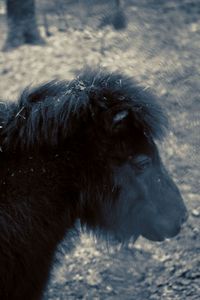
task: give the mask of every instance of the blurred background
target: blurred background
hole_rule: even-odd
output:
[[[21,90],[27,85],[41,83],[55,78],[70,80],[86,65],[102,66],[114,71],[118,70],[134,78],[157,94],[170,119],[170,131],[164,143],[159,146],[162,158],[173,176],[181,191],[189,210],[189,219],[183,231],[174,239],[160,243],[153,243],[141,238],[134,244],[130,243],[120,250],[115,247],[106,248],[102,241],[96,241],[86,233],[81,235],[73,251],[69,254],[69,238],[65,240],[59,247],[56,257],[59,262],[54,266],[49,284],[45,293],[44,300],[87,299],[175,300],[200,299],[200,147],[200,0],[194,0],[91,0],[0,0],[0,93],[1,101],[16,100]]]

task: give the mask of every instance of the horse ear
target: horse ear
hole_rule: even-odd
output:
[[[112,119],[112,125],[111,127],[113,132],[116,133],[120,132],[126,129],[128,125],[128,119],[129,113],[128,109],[124,109],[124,110],[116,112],[113,116]]]

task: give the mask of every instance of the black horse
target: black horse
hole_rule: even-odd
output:
[[[139,86],[134,81],[122,75],[87,69],[72,82],[60,82],[54,81],[32,89],[25,89],[17,103],[0,103],[0,187],[1,191],[0,210],[0,300],[35,300],[41,299],[57,245],[74,225],[77,219],[85,226],[97,232],[106,238],[110,236],[121,242],[141,235],[151,240],[160,241],[176,235],[187,216],[186,209],[178,189],[163,166],[154,140],[163,137],[167,121],[154,96]]]

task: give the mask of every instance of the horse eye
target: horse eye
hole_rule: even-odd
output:
[[[141,156],[134,157],[132,158],[132,162],[133,166],[139,170],[139,171],[143,171],[148,168],[151,164],[151,158],[149,156],[143,155],[139,155]]]

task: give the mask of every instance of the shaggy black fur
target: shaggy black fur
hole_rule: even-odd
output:
[[[49,271],[56,247],[69,229],[73,228],[76,220],[80,218],[81,224],[101,233],[106,237],[113,236],[119,241],[128,240],[132,235],[136,239],[140,234],[152,240],[159,240],[176,235],[186,217],[186,211],[179,192],[175,185],[168,175],[161,162],[153,139],[162,137],[167,121],[154,96],[127,77],[117,74],[87,69],[72,82],[53,81],[33,89],[25,89],[17,103],[0,103],[0,187],[1,191],[0,210],[0,300],[33,300],[40,299],[47,280]]]
[[[96,125],[95,119],[100,115],[102,123],[97,122],[97,126],[104,126],[105,120],[112,122],[112,117],[119,111],[127,110],[134,116],[133,121],[133,126],[138,127],[149,135],[158,138],[162,137],[164,129],[167,125],[167,121],[161,109],[155,101],[155,97],[127,78],[117,74],[107,74],[90,70],[87,70],[75,80],[71,82],[53,81],[43,85],[34,89],[26,89],[22,94],[18,102],[14,104],[1,104],[0,119],[4,138],[1,143],[3,147],[10,149],[17,148],[21,150],[40,146],[45,144],[50,145],[58,145],[63,139],[70,138],[76,131],[80,133],[80,127],[88,125]],[[108,124],[108,130],[111,131],[113,123]],[[107,117],[104,119],[103,111]]]

